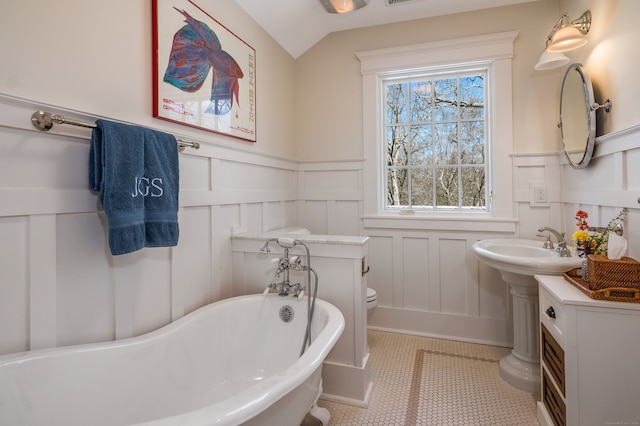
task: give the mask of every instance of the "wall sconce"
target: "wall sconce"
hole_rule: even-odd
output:
[[[340,14],[350,12],[363,7],[368,4],[369,0],[319,0],[322,4],[329,13],[336,13]]]
[[[546,47],[535,67],[536,70],[546,70],[559,67],[569,63],[570,59],[561,53],[568,51],[584,46],[588,41],[586,35],[589,32],[591,24],[591,12],[588,10],[577,19],[571,20],[567,13],[564,13],[556,23],[547,37],[546,42]]]
[[[569,63],[570,59],[565,55],[561,53],[557,52],[550,52],[546,49],[541,55],[538,62],[535,66],[535,70],[542,71],[557,68],[565,65]]]

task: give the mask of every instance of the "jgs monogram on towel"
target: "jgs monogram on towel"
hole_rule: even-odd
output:
[[[145,197],[149,196],[154,197],[160,197],[163,195],[164,191],[162,187],[163,182],[162,178],[159,178],[135,177],[135,182],[134,191],[130,196],[135,197],[140,196]]]

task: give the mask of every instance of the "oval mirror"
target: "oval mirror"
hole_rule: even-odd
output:
[[[592,85],[589,77],[579,64],[571,64],[565,72],[561,91],[560,108],[560,126],[565,153],[571,166],[575,168],[583,168],[587,166],[592,156],[595,143],[595,109],[591,106],[595,104]]]

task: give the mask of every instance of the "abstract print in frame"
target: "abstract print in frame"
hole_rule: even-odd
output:
[[[217,21],[194,0],[153,0],[154,66],[154,84],[153,117],[254,142],[256,138],[255,50]],[[216,1],[209,1],[209,5],[215,5]]]

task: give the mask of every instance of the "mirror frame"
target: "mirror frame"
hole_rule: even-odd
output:
[[[591,81],[588,75],[583,69],[581,65],[574,63],[569,66],[566,71],[563,80],[560,99],[560,122],[558,125],[561,130],[562,140],[565,154],[570,165],[574,168],[578,169],[585,168],[589,163],[592,157],[595,146],[596,120],[596,108],[594,108],[595,102],[593,89]],[[580,161],[576,162],[571,158],[567,149],[567,145],[565,131],[563,125],[563,99],[570,94],[565,93],[565,88],[568,78],[572,72],[577,72],[582,80],[582,86],[584,93],[580,100],[586,104],[587,116],[587,127],[585,135],[586,139],[584,145],[584,150],[583,155]]]

